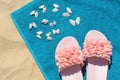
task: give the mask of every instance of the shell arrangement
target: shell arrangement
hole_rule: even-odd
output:
[[[59,35],[60,33],[60,29],[58,28],[59,29],[54,29],[50,32],[47,32],[44,36],[46,39],[46,40],[50,41],[54,39],[51,37],[51,34],[55,35]],[[50,20],[43,18],[41,21],[42,24],[45,25],[49,25],[49,27],[57,26],[57,21],[53,20],[51,23]],[[71,19],[67,22],[69,23],[74,27],[80,25],[80,17],[76,17],[76,19],[75,20]],[[72,11],[70,7],[66,7],[66,11],[64,13],[63,11],[63,15],[62,13],[63,17],[67,17],[66,18],[71,16],[73,12]],[[57,13],[60,9],[60,6],[58,4],[54,3],[53,2],[53,7],[54,7],[51,12],[53,13]],[[45,14],[46,13],[48,8],[47,7],[46,5],[41,5],[37,8],[42,11],[42,14]],[[32,10],[29,15],[33,17],[38,18],[39,16],[39,12],[36,10]],[[32,30],[32,28],[37,28],[38,25],[34,22],[30,22],[32,23],[29,23],[29,30]],[[36,38],[40,39],[41,40],[43,36],[42,37],[43,33],[45,32],[41,31],[37,31],[36,34]]]

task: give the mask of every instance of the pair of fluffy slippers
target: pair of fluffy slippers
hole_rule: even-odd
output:
[[[83,80],[83,78],[82,67],[84,66],[84,62],[86,62],[87,78],[85,79],[90,80],[107,80],[108,65],[111,63],[110,58],[112,54],[112,46],[108,39],[100,32],[95,30],[92,30],[87,33],[87,34],[84,41],[84,48],[82,51],[77,41],[75,38],[70,36],[66,37],[60,41],[56,49],[55,60],[56,58],[56,64],[60,73],[61,77],[62,80]]]

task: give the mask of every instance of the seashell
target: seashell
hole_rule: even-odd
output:
[[[52,26],[50,27],[54,26],[53,23],[49,23],[49,26]]]
[[[67,13],[63,13],[64,18],[65,17],[69,17],[70,15],[70,14],[66,12]]]
[[[36,11],[34,10],[30,12],[30,15],[33,16],[34,15]]]
[[[46,13],[47,9],[47,7],[44,7],[42,11],[42,13]]]
[[[45,38],[50,41],[51,39],[52,41],[52,37],[48,36],[50,37]]]
[[[44,33],[41,31],[39,31],[35,34],[40,35]]]
[[[76,26],[76,22],[74,20],[70,19],[69,22],[72,26]]]
[[[51,11],[54,12],[58,12],[60,10],[57,8],[55,8]]]
[[[35,12],[35,17],[38,18],[39,14],[38,12]]]
[[[60,33],[60,29],[55,30],[54,28],[53,31],[52,29],[53,34],[59,34]]]
[[[57,22],[56,24],[56,21],[54,21],[50,23],[49,26],[56,26]]]
[[[56,30],[53,29],[52,33],[53,31],[53,34],[56,34]]]
[[[39,39],[41,39],[43,38],[39,35],[37,35],[35,36]]]
[[[29,29],[30,29],[34,28],[32,27],[37,28],[37,24],[34,22],[33,22],[29,24]]]
[[[58,29],[56,31],[58,35],[60,33],[60,29]]]
[[[80,23],[80,17],[77,17],[75,23],[76,21],[76,25],[79,25]]]
[[[67,6],[66,11],[70,14],[72,14],[72,10],[68,7]]]
[[[56,8],[59,8],[59,5],[55,3],[52,5]]]
[[[54,26],[58,23],[55,21],[51,22],[53,23],[53,27]]]
[[[37,24],[34,22],[32,22],[32,26],[35,28],[37,28]]]
[[[49,37],[51,34],[51,32],[49,32],[44,36]]]
[[[33,26],[31,22],[29,25],[29,29],[32,29]]]
[[[47,23],[48,25],[49,20],[45,19],[44,18],[41,22],[46,25]]]
[[[46,5],[43,5],[39,6],[39,9],[43,9],[45,6]]]

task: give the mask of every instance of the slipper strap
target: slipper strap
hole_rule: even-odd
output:
[[[110,57],[112,54],[112,46],[110,42],[106,40],[104,41],[99,41],[101,40],[96,41],[92,40],[91,41],[89,40],[85,40],[84,45],[83,53],[84,53],[85,58],[90,57],[98,57],[103,58],[109,61],[110,64]]]
[[[66,68],[74,65],[79,64],[82,66],[84,65],[83,61],[83,57],[82,52],[79,47],[70,47],[72,48],[68,48],[60,51],[57,51],[56,58],[56,62],[59,69],[59,71],[60,71]]]

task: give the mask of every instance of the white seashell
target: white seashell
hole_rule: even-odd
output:
[[[66,12],[67,13],[63,13],[64,18],[65,17],[69,17],[70,15],[70,14]]]
[[[54,26],[58,23],[55,21],[51,22],[53,23],[53,27]]]
[[[41,31],[39,31],[35,34],[40,35],[44,33]]]
[[[60,29],[58,29],[56,31],[58,35],[60,33]]]
[[[44,36],[49,37],[51,34],[51,32],[49,32]]]
[[[38,12],[35,12],[35,17],[38,18],[39,14]]]
[[[46,13],[47,9],[47,7],[44,7],[42,11],[42,13]]]
[[[39,9],[43,9],[45,6],[46,5],[43,5],[39,6]]]
[[[76,26],[76,22],[74,20],[70,19],[69,22],[72,26]]]
[[[50,37],[45,38],[50,41],[51,39],[52,41],[52,37],[48,36]]]
[[[49,20],[45,19],[44,18],[41,22],[44,24],[48,24]]]
[[[57,34],[56,30],[53,29],[52,33],[53,31],[53,34]]]
[[[58,12],[60,10],[57,8],[55,8],[51,11],[54,12]]]
[[[44,24],[48,24],[49,20],[46,20]]]
[[[39,39],[41,39],[43,38],[39,35],[37,35],[35,36]]]
[[[49,26],[52,26],[50,27],[54,26],[53,23],[49,23]]]
[[[56,21],[54,21],[50,23],[49,26],[56,26],[57,22],[56,24]]]
[[[41,23],[42,22],[43,24],[46,20],[47,19],[42,19]]]
[[[34,10],[30,12],[30,14],[31,16],[35,14],[36,11]]]
[[[56,30],[54,29],[52,30],[53,34],[56,34]]]
[[[59,34],[60,33],[60,29],[55,30],[54,28],[53,31],[52,29],[53,34]]]
[[[59,8],[59,5],[55,3],[52,5],[56,8]]]
[[[75,23],[76,21],[76,25],[79,25],[80,23],[80,17],[77,17]]]
[[[37,24],[34,22],[32,22],[32,26],[35,28],[37,28]]]
[[[29,29],[32,29],[33,26],[31,22],[29,25]]]
[[[66,11],[70,14],[72,14],[72,10],[68,7],[67,6]]]

